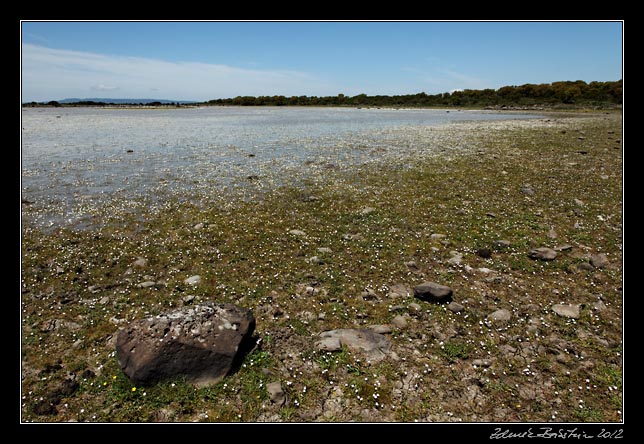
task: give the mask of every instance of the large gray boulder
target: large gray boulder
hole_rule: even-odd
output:
[[[136,384],[145,385],[182,376],[197,386],[206,386],[220,381],[231,369],[235,361],[254,332],[255,326],[255,319],[250,310],[231,304],[219,304],[208,302],[202,304],[186,307],[167,313],[133,322],[118,332],[116,344],[116,355],[123,372]]]

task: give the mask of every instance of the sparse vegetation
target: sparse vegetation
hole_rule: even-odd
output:
[[[311,421],[619,422],[622,418],[622,176],[621,114],[592,112],[579,116],[554,114],[531,124],[503,123],[457,134],[464,149],[417,157],[412,165],[382,162],[326,173],[325,180],[265,190],[257,199],[239,199],[203,206],[177,200],[154,210],[102,215],[99,226],[85,230],[61,229],[44,231],[25,220],[22,229],[22,420],[29,422],[88,421],[92,422]],[[250,308],[257,318],[258,347],[246,356],[238,369],[214,386],[198,389],[180,380],[135,388],[120,371],[114,352],[114,335],[125,323],[185,304],[208,300],[234,303]],[[321,352],[314,345],[320,331],[390,323],[395,315],[406,314],[407,328],[394,328],[388,337],[396,356],[370,365],[357,351]],[[451,287],[464,310],[458,312],[408,296],[388,297],[389,289],[399,282],[411,287],[428,279]],[[553,313],[550,306],[561,302],[582,305],[580,319],[563,318]],[[542,246],[559,248],[555,261],[536,261],[527,257],[528,250]],[[279,380],[288,400],[283,407],[271,402],[265,386]],[[608,266],[578,268],[598,251],[607,254]],[[492,322],[487,316],[501,307],[511,313],[510,322]],[[203,277],[200,286],[186,286],[184,279],[197,273]],[[463,255],[459,265],[448,262],[453,249]],[[490,248],[491,258],[476,254],[480,248]],[[155,286],[140,288],[139,284],[151,277]],[[500,238],[510,241],[506,248],[495,246]],[[146,258],[145,266],[133,265],[138,258]],[[472,365],[474,359],[486,360],[485,365]],[[22,212],[34,211],[34,205],[25,205]],[[529,183],[533,193],[521,191]],[[296,228],[306,235],[290,234]],[[360,213],[367,206],[376,211]]]

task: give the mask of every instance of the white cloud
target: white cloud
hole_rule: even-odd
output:
[[[288,70],[268,70],[248,69],[219,64],[212,64],[193,62],[176,62],[136,57],[115,56],[50,48],[31,44],[22,44],[22,87],[23,101],[37,101],[86,96],[88,90],[100,91],[113,98],[118,90],[118,97],[142,98],[150,91],[163,91],[164,99],[189,100],[206,100],[221,97],[233,97],[239,95],[322,95],[334,90],[328,83],[308,73]]]
[[[98,84],[91,87],[92,90],[97,91],[105,92],[106,91],[114,91],[119,90],[119,87],[115,86],[110,86],[102,84]]]

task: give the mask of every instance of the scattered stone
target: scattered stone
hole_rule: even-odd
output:
[[[195,230],[200,230],[204,227],[204,223],[198,223],[193,226],[194,231]]]
[[[199,275],[194,275],[190,277],[185,279],[184,282],[185,284],[192,285],[197,285],[201,283],[201,276]]]
[[[440,240],[446,238],[446,234],[434,233],[430,235],[430,238],[434,240]]]
[[[505,322],[510,320],[512,316],[510,311],[506,309],[500,309],[493,312],[488,315],[488,318],[494,321],[501,322]]]
[[[503,249],[508,248],[511,246],[511,242],[507,240],[498,240],[493,244],[499,249]]]
[[[184,297],[181,300],[184,306],[189,305],[190,305],[194,302],[195,298],[196,297],[192,295],[188,295]]]
[[[197,386],[204,386],[218,382],[228,373],[253,334],[255,327],[255,319],[250,310],[231,304],[217,304],[209,302],[135,321],[117,333],[116,354],[121,370],[136,384],[145,385],[182,376]]]
[[[313,256],[308,260],[309,262],[310,263],[316,265],[322,265],[326,262],[317,256]]]
[[[454,301],[452,301],[447,305],[447,309],[454,313],[458,313],[462,312],[465,308],[464,306]]]
[[[291,231],[290,229],[288,233],[295,236],[306,236],[306,234],[304,231],[296,229],[292,229]]]
[[[330,248],[326,247],[319,247],[321,248],[317,248],[317,251],[322,254],[332,254],[333,252]]]
[[[148,262],[147,259],[140,257],[132,263],[132,266],[141,268],[146,267]]]
[[[609,264],[609,261],[607,255],[603,253],[601,253],[597,254],[591,255],[590,262],[591,265],[596,268],[600,268],[604,267]]]
[[[329,344],[335,345],[340,344],[339,349],[336,346],[335,350],[340,350],[343,345],[354,351],[365,354],[368,360],[375,362],[380,361],[391,353],[391,345],[385,336],[367,328],[360,329],[340,329],[322,332],[320,335],[321,340],[316,343],[318,349],[330,351],[328,347]]]
[[[475,359],[472,361],[472,365],[479,367],[490,367],[492,363],[490,359]]]
[[[283,406],[286,402],[286,395],[283,390],[280,382],[271,382],[266,385],[266,389],[269,395],[270,401],[275,404],[279,406]]]
[[[404,284],[400,283],[391,286],[388,295],[390,297],[409,297],[412,293],[412,289],[408,286]]]
[[[589,271],[593,271],[596,269],[590,263],[586,262],[581,262],[575,265],[577,270]]]
[[[556,304],[552,306],[552,309],[557,315],[568,318],[579,319],[580,315],[580,306],[576,304]]]
[[[372,207],[366,207],[360,211],[360,214],[364,216],[372,213],[376,211],[376,209]]]
[[[105,296],[99,300],[99,304],[104,305],[106,305],[110,300],[111,299],[107,296]]]
[[[361,293],[361,297],[365,300],[374,300],[378,298],[377,294],[373,289],[369,288],[365,288]]]
[[[476,253],[479,257],[487,259],[491,258],[492,254],[492,253],[491,249],[487,248],[481,248],[476,251]]]
[[[482,268],[479,268],[476,270],[482,273],[487,274],[494,272],[494,270],[484,267],[480,267]]]
[[[452,288],[429,281],[416,286],[413,288],[415,297],[427,301],[441,303],[447,303],[451,302],[451,298],[453,293]]]
[[[462,260],[462,253],[460,253],[456,251],[449,251],[452,256],[449,260],[448,258],[448,263],[454,265],[460,265]]]
[[[356,241],[364,240],[364,238],[362,235],[358,234],[347,233],[342,236],[343,239],[351,241],[352,240],[358,240]]]
[[[417,262],[412,261],[409,261],[404,263],[404,265],[412,271],[419,271],[420,269],[416,263]]]
[[[556,247],[555,245],[554,250],[559,252],[564,251],[568,251],[573,249],[573,246],[569,244],[565,244],[557,246]]]
[[[377,324],[379,325],[370,325],[366,327],[372,330],[376,333],[383,334],[388,334],[392,332],[391,326],[382,324]]]
[[[126,153],[132,153],[135,151],[132,149],[128,149],[127,148]]]
[[[527,256],[532,259],[539,260],[548,261],[553,260],[557,257],[557,252],[552,249],[545,247],[540,247],[530,251]]]
[[[496,214],[491,212],[487,212],[486,215],[487,216],[492,218],[496,218]]]
[[[147,288],[152,287],[156,285],[156,282],[152,281],[145,281],[137,285],[138,288]]]
[[[593,309],[597,311],[603,311],[607,309],[607,307],[604,302],[600,300],[594,303],[593,304]]]
[[[585,206],[585,203],[582,201],[576,198],[574,200],[575,205],[582,207]]]
[[[415,312],[419,312],[423,309],[422,308],[419,304],[413,302],[408,305],[408,307],[409,309]]]
[[[408,327],[408,323],[406,318],[402,315],[398,315],[393,318],[392,323],[395,326],[400,329],[404,329]]]
[[[523,194],[528,195],[534,195],[535,193],[535,192],[533,188],[530,184],[525,184],[520,189]]]
[[[557,232],[551,227],[549,231],[546,234],[547,237],[551,239],[556,239],[558,236]]]

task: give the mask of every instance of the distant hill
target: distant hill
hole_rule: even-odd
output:
[[[156,103],[169,104],[173,103],[186,104],[197,103],[193,101],[177,100],[155,99],[130,99],[120,98],[116,99],[108,98],[67,98],[62,100],[58,101],[58,103],[63,104],[68,104],[82,102],[90,102],[114,104],[141,104]]]

